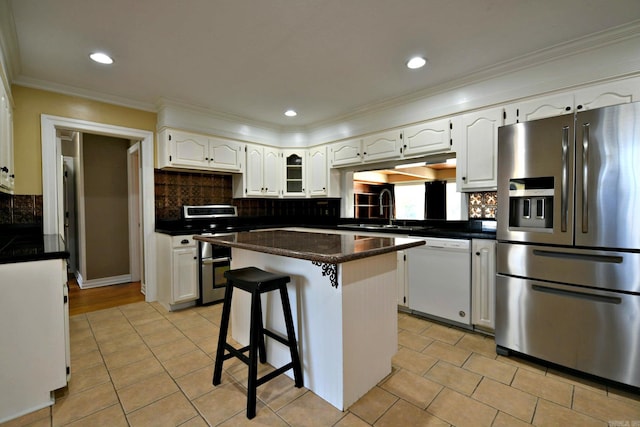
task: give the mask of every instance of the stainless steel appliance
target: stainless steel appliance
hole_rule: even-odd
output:
[[[199,263],[198,276],[200,292],[198,303],[203,305],[222,301],[224,297],[226,280],[223,273],[230,269],[231,253],[230,248],[199,241],[198,246],[198,257]],[[230,205],[207,205],[203,206],[183,206],[183,218],[185,225],[196,232],[198,231],[205,235],[218,236],[231,234],[233,227],[232,219],[237,217],[237,207]]]
[[[500,203],[497,226],[496,341],[498,353],[507,354],[511,350],[621,383],[640,387],[640,221],[636,220],[640,212],[640,104],[632,103],[501,127],[498,134],[498,199]]]

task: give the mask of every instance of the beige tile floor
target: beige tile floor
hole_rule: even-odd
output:
[[[198,307],[170,313],[157,304],[137,303],[71,317],[70,321],[72,374],[68,387],[58,391],[56,405],[7,423],[2,426],[229,426],[246,424],[293,426],[521,426],[532,424],[542,426],[617,426],[640,427],[640,395],[580,378],[520,359],[496,356],[493,338],[441,325],[403,313],[398,314],[399,350],[393,360],[393,372],[345,412],[339,411],[306,389],[296,389],[288,377],[281,376],[261,386],[256,418],[249,422],[245,416],[246,366],[235,360],[226,361],[222,384],[216,388],[210,384],[221,306]]]

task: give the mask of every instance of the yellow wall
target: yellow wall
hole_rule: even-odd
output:
[[[155,132],[157,119],[157,114],[67,95],[50,92],[42,90],[13,85],[12,90],[14,105],[13,117],[14,135],[14,168],[16,176],[15,181],[15,194],[42,194],[42,172],[40,115],[44,114],[150,131]]]

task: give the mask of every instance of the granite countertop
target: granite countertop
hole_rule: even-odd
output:
[[[196,240],[214,243],[218,245],[244,249],[283,256],[331,264],[337,264],[423,245],[424,241],[416,239],[393,237],[375,237],[350,233],[340,234],[335,234],[282,230],[267,230],[263,231],[239,232],[231,235],[218,237],[208,236],[194,236]]]
[[[63,240],[60,235],[38,234],[34,233],[16,234],[4,234],[0,239],[0,264],[46,260],[55,259],[65,259],[69,257],[69,253]]]
[[[222,232],[237,232],[273,228],[296,227],[335,230],[346,230],[360,232],[374,232],[394,235],[467,239],[496,239],[496,226],[495,220],[466,220],[456,221],[434,220],[404,220],[394,221],[393,227],[389,227],[387,221],[346,218],[341,218],[338,222],[334,221],[326,222],[310,219],[299,221],[290,221],[286,219],[262,218],[238,218],[230,224],[221,224]],[[171,235],[192,235],[207,232],[216,232],[215,228],[199,228],[195,225],[186,225],[178,220],[172,221],[161,221],[156,223],[155,232]]]

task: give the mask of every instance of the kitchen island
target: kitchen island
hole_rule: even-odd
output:
[[[379,237],[349,232],[326,233],[282,230],[249,231],[220,237],[194,236],[196,240],[232,247],[231,269],[254,266],[271,272],[290,275],[291,279],[288,289],[299,347],[305,386],[340,410],[346,409],[391,372],[391,358],[397,352],[396,251],[424,244],[421,240],[407,238]],[[233,296],[231,318],[233,339],[246,346],[249,340],[249,319],[250,295],[237,289]],[[280,299],[277,295],[263,295],[264,326],[284,334],[285,330]],[[289,362],[289,350],[267,337],[267,361],[277,368]]]

